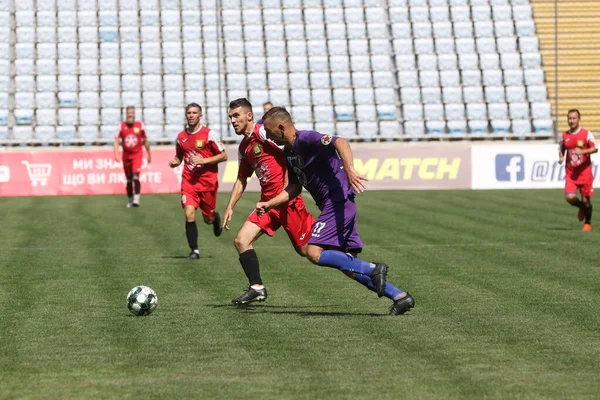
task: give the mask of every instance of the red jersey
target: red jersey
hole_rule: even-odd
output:
[[[128,126],[126,122],[122,122],[116,137],[122,139],[123,155],[123,159],[131,159],[142,155],[143,139],[146,139],[146,135],[143,122],[135,121],[132,126]]]
[[[177,137],[176,148],[176,155],[184,164],[182,175],[182,190],[194,191],[198,192],[213,191],[218,189],[218,168],[217,164],[195,165],[191,162],[191,157],[198,155],[204,158],[212,157],[221,153],[224,149],[220,139],[219,135],[205,126],[201,126],[197,131],[191,133],[186,130],[180,132]]]
[[[562,133],[562,138],[560,142],[560,150],[561,152],[566,150],[566,178],[577,181],[581,181],[589,179],[593,179],[593,174],[592,169],[591,158],[589,154],[583,155],[577,155],[574,151],[575,148],[588,149],[595,148],[595,140],[593,134],[584,128],[580,128],[579,130],[573,133],[567,131]]]
[[[239,154],[238,152],[239,166],[238,177],[242,179],[249,178],[255,172],[259,180],[261,188],[261,201],[267,201],[282,192],[286,184],[285,179],[286,167],[282,148],[267,138],[263,126],[255,123],[253,132],[242,140],[239,146]]]

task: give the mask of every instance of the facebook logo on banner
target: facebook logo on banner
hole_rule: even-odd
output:
[[[524,158],[522,154],[498,154],[495,159],[496,171],[496,181],[504,181],[511,182],[524,180],[525,172]]]

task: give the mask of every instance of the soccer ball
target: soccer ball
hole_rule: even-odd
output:
[[[127,307],[131,313],[137,316],[142,316],[151,314],[156,308],[158,304],[158,300],[156,292],[152,289],[146,286],[136,286],[127,294]]]

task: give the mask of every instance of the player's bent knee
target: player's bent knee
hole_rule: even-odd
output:
[[[355,275],[355,273],[350,271],[342,271],[345,275],[352,279],[354,279]]]
[[[307,256],[306,256],[312,263],[317,264],[319,263],[320,257],[323,250],[320,247],[312,246],[307,249]]]
[[[240,254],[250,249],[251,245],[250,241],[238,234],[234,239],[234,245],[239,254]]]
[[[294,247],[294,248],[297,253],[298,254],[303,257],[307,257],[307,247],[305,246],[301,247]]]

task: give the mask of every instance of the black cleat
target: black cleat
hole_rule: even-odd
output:
[[[389,311],[389,315],[402,315],[407,312],[414,307],[415,301],[413,297],[406,291],[406,296],[394,301]]]
[[[381,263],[375,263],[376,266],[371,276],[371,280],[375,287],[377,293],[379,297],[382,297],[384,294],[386,283],[386,279],[388,268],[387,264]]]
[[[197,251],[193,251],[188,255],[187,259],[199,259],[200,257],[199,252]]]
[[[262,302],[266,300],[267,296],[267,292],[266,288],[258,289],[258,290],[251,287],[248,287],[244,293],[238,297],[232,300],[232,303],[236,305],[243,305],[248,304],[255,301]]]
[[[221,222],[221,218],[219,213],[217,212],[215,215],[213,223],[212,222],[213,228],[213,232],[216,237],[219,237],[222,233],[223,227],[222,229]]]

